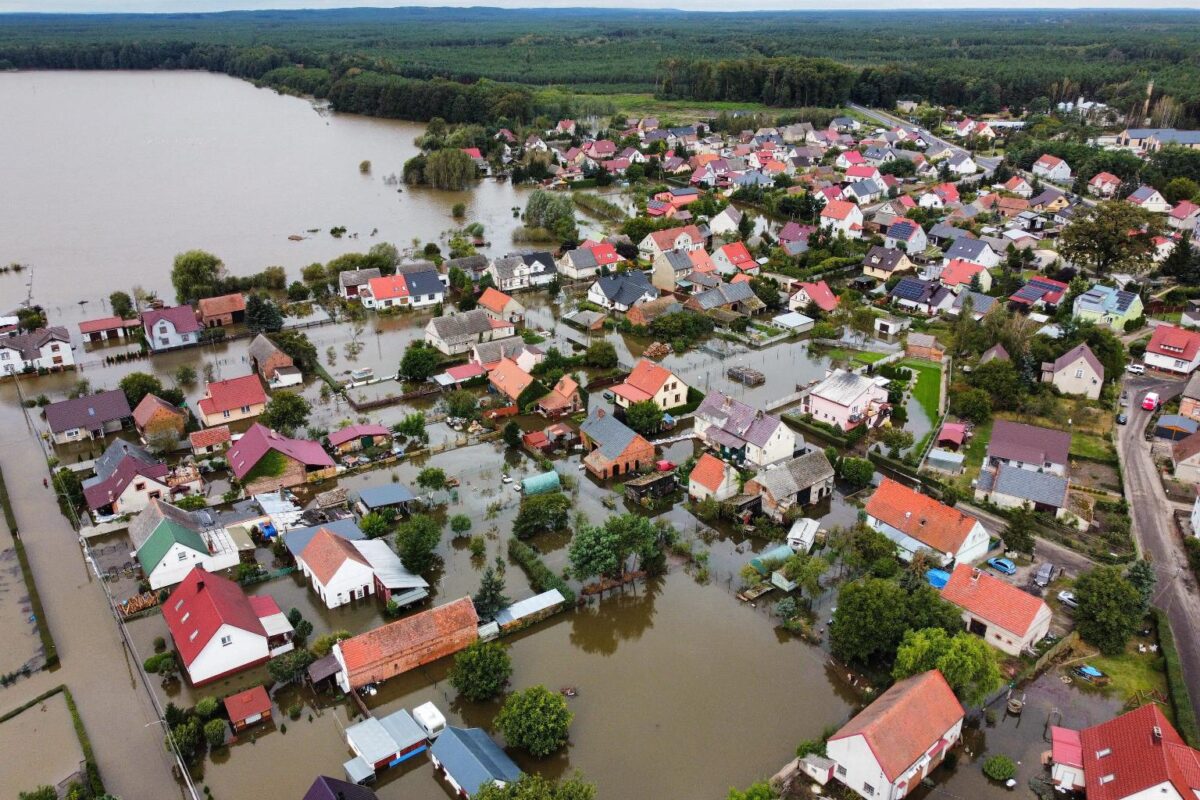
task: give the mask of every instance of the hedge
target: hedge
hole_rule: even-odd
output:
[[[841,448],[848,448],[851,443],[847,437],[833,432],[832,429],[814,421],[810,421],[798,416],[784,413],[783,418],[787,423],[820,440]]]
[[[0,506],[7,525],[12,535],[14,548],[29,595],[31,608],[34,615],[45,656],[44,670],[56,667],[59,663],[56,644],[50,632],[44,610],[29,561],[22,541],[18,534],[18,529],[2,471],[0,469]]]
[[[1161,609],[1152,609],[1156,622],[1159,640],[1165,660],[1168,692],[1175,714],[1176,726],[1186,741],[1193,747],[1200,746],[1200,726],[1190,696],[1182,664],[1166,614]]]
[[[524,570],[534,591],[542,592],[554,589],[558,589],[565,599],[568,606],[574,604],[576,597],[574,592],[561,577],[551,571],[532,548],[514,536],[509,541],[508,550],[509,556]]]
[[[99,772],[93,748],[70,691],[64,684],[60,684],[23,704],[0,717],[0,723],[7,722],[57,694],[62,693],[72,718],[73,726],[84,757],[87,784],[90,790],[90,796],[97,797],[105,794],[105,788]]]

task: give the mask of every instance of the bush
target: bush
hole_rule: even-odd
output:
[[[511,559],[519,565],[527,575],[531,588],[536,592],[543,592],[552,589],[558,589],[565,599],[567,605],[572,605],[575,600],[575,594],[563,579],[548,568],[533,549],[515,537],[509,540],[508,552]]]
[[[210,747],[214,748],[222,746],[225,741],[227,730],[227,726],[224,720],[216,719],[208,721],[203,728],[204,736]]]
[[[992,780],[1003,782],[1008,780],[1014,777],[1016,773],[1016,765],[1011,758],[1003,755],[995,755],[988,758],[984,763],[982,769],[985,775]]]
[[[532,755],[539,758],[544,757],[562,748],[567,742],[569,727],[573,717],[562,695],[550,691],[544,686],[538,685],[512,695],[507,700],[496,718],[496,725],[503,733],[509,745],[527,750]]]
[[[454,663],[450,675],[450,682],[461,695],[472,701],[483,701],[491,699],[500,693],[512,673],[511,659],[503,645],[493,642],[476,641],[455,656]]]
[[[208,696],[199,700],[195,706],[195,711],[197,715],[206,720],[214,716],[219,707],[219,703],[215,697]]]

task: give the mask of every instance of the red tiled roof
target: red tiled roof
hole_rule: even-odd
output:
[[[489,373],[489,383],[498,391],[510,399],[515,400],[534,382],[534,377],[524,370],[514,361],[508,358],[503,358]]]
[[[718,490],[725,477],[726,463],[706,452],[698,460],[689,476],[689,480],[693,480],[710,491],[714,492]]]
[[[236,410],[246,406],[251,406],[267,403],[267,398],[258,376],[254,374],[208,384],[206,396],[199,401],[198,405],[201,411],[206,415]]]
[[[1089,184],[1099,187],[1104,184],[1119,184],[1120,180],[1118,177],[1108,172],[1099,172],[1090,179]]]
[[[198,301],[199,313],[204,317],[216,316],[244,311],[246,306],[245,298],[240,292],[217,297],[205,298]]]
[[[1200,207],[1188,200],[1182,200],[1170,211],[1170,217],[1182,220],[1187,218],[1200,210]]]
[[[1055,156],[1048,154],[1044,154],[1035,161],[1035,166],[1038,165],[1051,168],[1063,163],[1063,160]]]
[[[974,276],[983,272],[985,268],[981,265],[959,259],[953,259],[941,274],[940,279],[943,284],[948,287],[963,284],[970,284]]]
[[[1121,800],[1169,782],[1181,798],[1192,798],[1200,788],[1200,752],[1188,747],[1156,703],[1150,703],[1114,719],[1080,731],[1087,800]]]
[[[344,563],[351,560],[369,568],[369,564],[352,542],[331,532],[326,528],[321,528],[305,547],[300,556],[316,578],[323,584],[328,584]]]
[[[939,670],[932,670],[897,682],[831,737],[830,742],[858,735],[863,736],[889,782],[894,782],[911,766],[940,741],[942,736],[964,717],[964,710]]]
[[[461,382],[484,375],[486,371],[481,363],[468,363],[450,367],[446,370],[446,374],[450,376],[455,382]]]
[[[456,640],[474,640],[477,636],[478,617],[470,597],[460,599],[374,629],[339,643],[350,686],[356,687],[373,680],[392,676],[413,667],[428,663],[452,652],[446,643]]]
[[[958,564],[942,591],[943,598],[982,620],[1022,637],[1027,633],[1036,620],[1048,606],[1040,599],[988,573],[976,569],[966,564]]]
[[[358,438],[370,436],[390,436],[391,432],[388,428],[377,424],[354,424],[329,434],[328,439],[331,446],[337,446]]]
[[[705,239],[696,225],[688,225],[654,232],[650,234],[652,239],[661,250],[668,250],[673,249],[679,236],[685,233],[689,235],[693,243],[702,243]]]
[[[720,248],[726,259],[736,267],[743,270],[751,270],[757,268],[757,264],[749,252],[745,244],[739,241],[726,244]]]
[[[1190,362],[1195,356],[1200,346],[1200,333],[1168,325],[1160,325],[1155,328],[1150,341],[1146,347],[1146,352]]]
[[[833,292],[825,281],[819,281],[814,283],[802,282],[799,285],[807,294],[812,302],[816,303],[817,306],[827,313],[835,310],[839,303],[839,298],[833,294]]]
[[[217,427],[205,429],[191,433],[189,436],[189,441],[192,447],[196,448],[207,447],[229,441],[231,437],[230,430],[227,425],[222,425]]]
[[[590,248],[594,258],[599,266],[610,266],[617,263],[623,259],[617,252],[614,245],[610,243],[599,243]]]
[[[846,201],[830,199],[822,211],[821,216],[827,218],[841,220],[847,219],[857,207],[855,204]]]
[[[930,497],[921,494],[889,478],[885,478],[867,502],[865,510],[871,516],[942,553],[956,554],[977,522],[975,518],[967,515]]]
[[[139,327],[140,323],[135,319],[126,320],[116,316],[102,318],[80,322],[78,326],[81,333],[86,334],[117,329],[135,327]]]
[[[504,306],[512,300],[510,296],[492,287],[487,287],[477,300],[477,305],[480,307],[498,314],[503,312]]]
[[[194,567],[172,593],[162,607],[162,612],[177,648],[185,665],[190,665],[223,625],[227,624],[266,638],[266,631],[246,595],[238,584],[222,576],[208,573],[200,567]]]
[[[663,384],[671,378],[672,374],[669,370],[653,362],[643,358],[635,366],[622,385],[627,386],[632,386],[648,397],[653,397],[662,388]]]
[[[224,704],[230,719],[233,723],[241,722],[255,715],[264,715],[270,712],[272,708],[272,703],[270,697],[263,686],[259,685],[230,696],[224,698]]]
[[[368,281],[369,291],[376,301],[400,298],[410,296],[404,274],[395,275],[378,277]]]

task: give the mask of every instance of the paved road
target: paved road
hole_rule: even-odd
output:
[[[851,103],[848,107],[887,126],[902,125],[910,128],[914,125],[906,120],[886,112]],[[962,146],[951,142],[935,135],[931,132],[917,126],[921,130],[923,137],[928,141],[959,150],[966,150]],[[991,157],[973,156],[974,160],[989,174],[994,171],[997,165],[1003,160],[999,157]]]
[[[1185,384],[1181,381],[1144,377],[1125,381],[1132,397],[1129,423],[1120,430],[1118,450],[1123,467],[1126,495],[1131,507],[1133,532],[1142,554],[1153,563],[1158,579],[1154,604],[1165,611],[1176,640],[1193,705],[1200,714],[1200,635],[1195,621],[1200,619],[1200,598],[1174,527],[1173,506],[1166,497],[1143,432],[1152,413],[1140,408],[1140,401],[1146,391],[1156,391],[1164,400],[1178,395]]]
[[[100,771],[109,793],[131,800],[142,798],[168,800],[185,796],[173,778],[158,718],[120,636],[101,585],[83,561],[77,536],[58,510],[51,491],[42,487],[45,460],[36,442],[23,425],[11,427],[0,445],[0,461],[13,502],[14,511],[62,664],[56,671],[39,673],[0,691],[0,714],[62,683],[70,689],[96,754]],[[5,794],[19,790],[33,787],[2,787]],[[63,776],[46,776],[50,784]]]

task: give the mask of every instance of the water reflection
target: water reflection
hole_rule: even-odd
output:
[[[616,653],[619,643],[640,639],[653,625],[655,602],[662,590],[663,583],[662,579],[653,579],[640,584],[631,584],[607,591],[598,601],[590,602],[571,616],[571,644],[586,653],[610,656]]]

